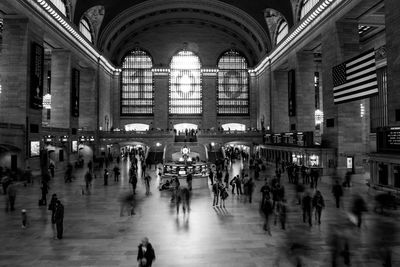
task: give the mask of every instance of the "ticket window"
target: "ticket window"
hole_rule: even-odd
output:
[[[318,167],[320,163],[319,162],[319,156],[317,155],[311,155],[309,158],[309,162],[311,167]]]
[[[388,185],[388,165],[383,163],[380,163],[378,166],[378,183],[381,185]]]

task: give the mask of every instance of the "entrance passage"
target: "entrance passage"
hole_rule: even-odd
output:
[[[176,124],[175,123],[174,128],[178,133],[181,132],[185,132],[185,130],[189,130],[187,131],[194,129],[192,130],[196,130],[198,129],[198,125],[190,123],[179,123],[181,124]]]
[[[226,124],[223,124],[222,127],[224,131],[245,131],[246,129],[246,125],[237,123],[230,123]]]

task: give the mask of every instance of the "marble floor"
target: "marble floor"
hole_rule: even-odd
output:
[[[355,178],[352,189],[345,189],[344,209],[336,209],[331,191],[331,177],[323,177],[319,187],[325,199],[326,207],[322,213],[322,225],[310,227],[302,222],[302,214],[300,208],[295,202],[294,186],[288,184],[285,174],[283,178],[288,202],[288,221],[286,230],[281,230],[279,226],[272,226],[271,235],[267,234],[262,228],[264,220],[259,211],[260,194],[259,190],[263,182],[258,180],[253,203],[244,202],[244,197],[230,194],[226,202],[226,209],[212,207],[211,189],[206,179],[195,179],[191,205],[190,215],[177,214],[170,202],[169,192],[161,192],[157,190],[158,180],[154,169],[150,171],[153,177],[151,185],[152,194],[146,197],[143,183],[139,181],[138,185],[136,215],[120,217],[120,197],[130,192],[127,176],[127,162],[121,162],[122,178],[119,182],[114,182],[111,178],[108,186],[103,186],[103,179],[98,177],[95,181],[91,195],[81,195],[83,183],[83,170],[77,171],[75,180],[70,184],[64,184],[61,170],[51,182],[50,196],[55,191],[65,206],[64,240],[53,240],[49,212],[46,207],[38,207],[38,200],[40,196],[39,182],[27,187],[19,186],[16,204],[17,211],[8,214],[3,207],[0,212],[0,266],[136,266],[137,247],[143,237],[147,236],[155,249],[157,259],[152,266],[169,267],[188,266],[237,267],[295,266],[296,257],[302,258],[303,266],[331,266],[331,250],[329,244],[330,234],[334,228],[342,235],[349,239],[352,266],[382,266],[380,258],[385,247],[391,247],[393,266],[400,266],[399,216],[396,210],[391,216],[382,217],[372,212],[373,202],[373,192],[368,192],[364,183]],[[348,211],[353,193],[359,193],[367,200],[370,212],[366,213],[363,227],[359,230],[348,220]],[[28,209],[29,225],[25,230],[21,228],[21,209]],[[231,174],[236,174],[240,168],[240,164],[236,163],[230,169]],[[271,175],[273,169],[268,169],[261,174],[262,179]],[[300,249],[292,249],[295,242],[304,244]],[[5,206],[5,197],[0,197],[0,205]],[[340,259],[337,266],[344,266]]]

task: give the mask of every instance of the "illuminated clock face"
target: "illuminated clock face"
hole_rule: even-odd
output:
[[[182,153],[184,154],[188,154],[189,153],[189,149],[185,147],[185,148],[182,149]]]

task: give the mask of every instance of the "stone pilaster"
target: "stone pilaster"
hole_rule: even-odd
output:
[[[85,130],[91,131],[95,131],[97,126],[96,122],[97,114],[97,103],[96,80],[96,74],[95,70],[90,68],[80,70],[80,101],[79,128],[83,128]]]
[[[155,101],[154,110],[154,127],[157,128],[166,129],[170,126],[168,117],[169,111],[169,73],[164,73],[160,74],[154,73],[155,77],[154,78]]]
[[[400,56],[399,52],[400,46],[400,30],[399,26],[400,22],[400,1],[396,0],[385,0],[386,38],[387,63],[388,71],[388,111],[389,125],[394,126],[400,126],[400,118],[396,119],[396,111],[400,113],[400,78]],[[400,114],[397,116],[400,117]]]
[[[288,75],[287,71],[274,71],[272,74],[272,97],[273,101],[271,101],[272,109],[273,111],[272,116],[273,122],[272,120],[271,130],[276,133],[285,132],[290,130],[288,111]]]
[[[52,127],[67,128],[71,128],[71,106],[70,102],[71,94],[71,70],[72,66],[71,61],[71,51],[63,50],[59,50],[52,50],[52,57],[51,65],[52,75],[51,84],[52,94],[51,92],[52,98],[51,114],[50,125]]]
[[[218,77],[216,74],[210,75],[208,72],[207,75],[203,74],[202,85],[203,95],[203,105],[202,124],[201,129],[209,129],[213,127],[217,127],[217,92],[216,94],[217,86],[217,81]]]
[[[257,109],[258,123],[258,128],[260,129],[262,128],[261,121],[264,120],[264,126],[267,131],[267,127],[271,125],[270,116],[270,110],[271,112],[270,105],[271,105],[270,94],[271,87],[270,82],[270,72],[269,70],[265,70],[260,74],[258,75],[257,80],[258,99],[257,103],[258,103]]]

